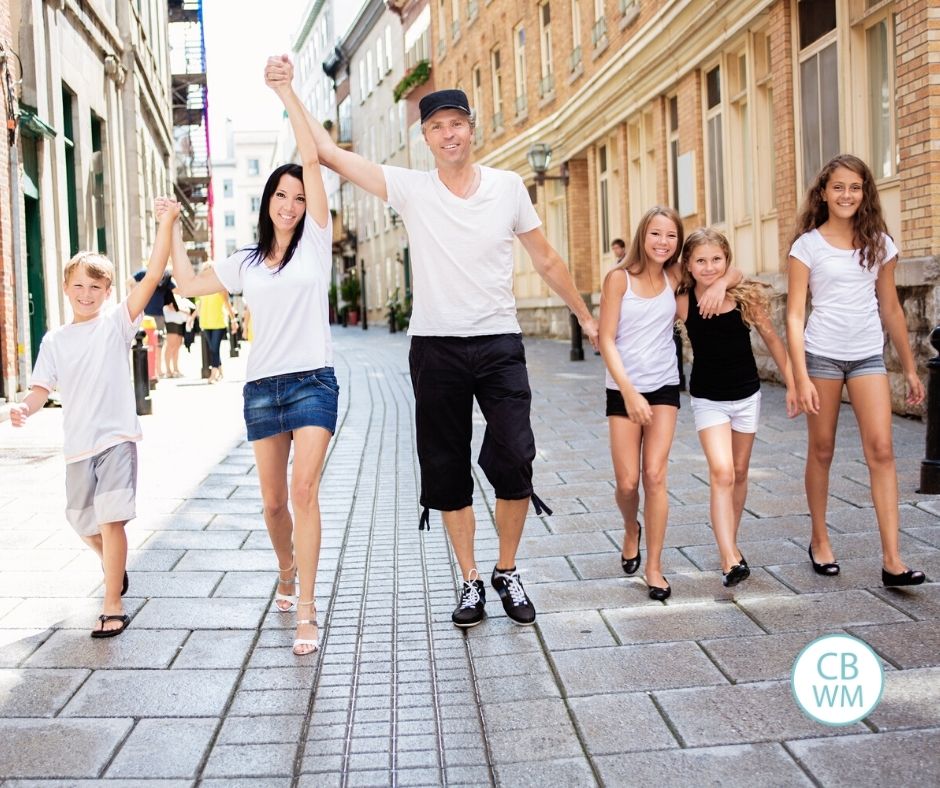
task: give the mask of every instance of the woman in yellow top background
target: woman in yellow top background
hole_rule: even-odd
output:
[[[209,385],[217,382],[223,377],[220,352],[221,343],[225,335],[226,329],[230,325],[232,331],[237,331],[238,324],[236,316],[227,294],[222,291],[198,298],[198,315],[201,329],[206,337],[209,349],[209,355],[210,375],[208,379]]]

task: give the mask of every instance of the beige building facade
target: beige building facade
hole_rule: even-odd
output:
[[[784,300],[786,260],[798,208],[806,187],[822,163],[838,152],[852,152],[867,160],[876,176],[889,228],[902,252],[896,278],[920,361],[934,354],[924,340],[940,319],[940,229],[935,221],[940,205],[940,151],[933,142],[940,137],[940,9],[931,0],[727,0],[718,4],[701,0],[543,0],[524,4],[506,0],[433,0],[431,24],[434,80],[437,87],[462,86],[479,112],[478,161],[520,172],[529,182],[548,237],[568,261],[578,286],[596,306],[603,277],[613,262],[609,241],[618,236],[629,240],[639,218],[652,204],[670,204],[679,211],[687,230],[711,224],[729,235],[737,264],[747,273],[770,282]],[[521,254],[518,258],[515,285],[523,328],[534,333],[565,333],[564,310]],[[539,185],[526,157],[537,142],[551,147],[549,178]],[[897,361],[888,354],[897,411],[906,412]]]

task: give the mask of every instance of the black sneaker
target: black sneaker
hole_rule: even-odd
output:
[[[485,588],[482,580],[478,579],[463,582],[459,604],[452,614],[452,621],[456,627],[469,628],[481,623],[486,616],[485,609]]]
[[[534,623],[536,616],[536,611],[531,601],[527,596],[521,582],[520,576],[515,567],[509,570],[500,570],[495,567],[491,579],[492,585],[499,595],[506,613],[513,622],[520,625],[530,625]]]

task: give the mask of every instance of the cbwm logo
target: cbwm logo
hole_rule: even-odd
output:
[[[805,647],[794,662],[791,681],[792,692],[800,708],[811,718],[824,724],[836,726],[852,724],[869,714],[881,700],[884,683],[883,670],[880,659],[866,643],[848,635],[834,634],[818,638]]]

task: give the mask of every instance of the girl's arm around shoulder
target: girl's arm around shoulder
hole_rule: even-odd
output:
[[[925,394],[924,387],[917,374],[916,365],[910,345],[905,314],[899,300],[895,280],[895,271],[897,263],[896,256],[880,267],[876,281],[876,292],[881,320],[898,355],[907,384],[907,404],[916,405],[923,401]]]
[[[782,340],[776,331],[768,314],[762,307],[757,307],[754,325],[764,342],[784,380],[786,388],[786,411],[789,418],[795,417],[799,412],[798,398],[793,376],[791,363]]]
[[[684,323],[688,320],[689,296],[687,292],[676,295],[676,317]]]

